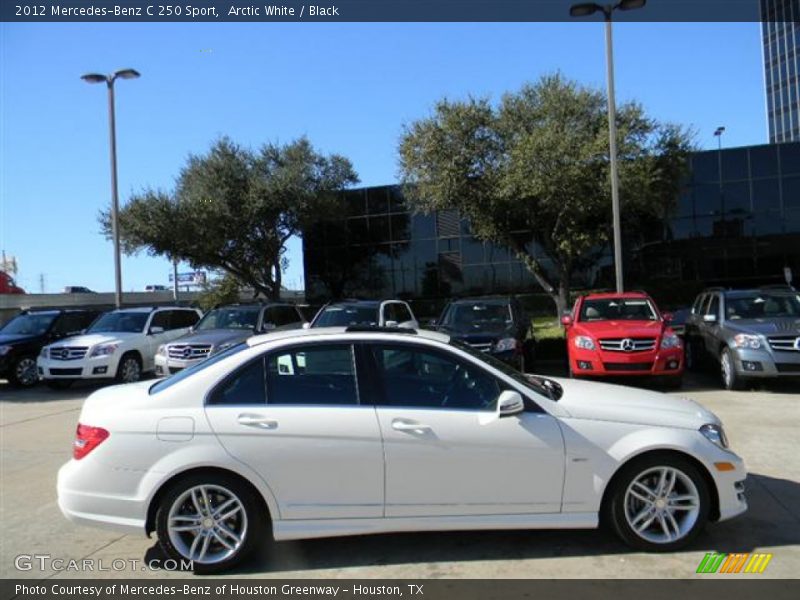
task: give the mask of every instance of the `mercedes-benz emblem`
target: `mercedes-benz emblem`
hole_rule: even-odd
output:
[[[632,339],[628,338],[626,338],[621,341],[621,346],[622,350],[628,352],[632,351],[634,347],[634,343]]]
[[[183,352],[183,354],[184,358],[188,358],[191,356],[192,352],[192,351],[191,347],[186,347]]]
[[[797,337],[794,344],[794,348],[799,351],[800,351],[800,337]]]

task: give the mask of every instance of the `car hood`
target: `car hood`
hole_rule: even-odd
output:
[[[175,344],[197,343],[210,344],[215,347],[217,347],[222,344],[234,344],[245,340],[254,335],[253,330],[229,329],[212,329],[204,331],[190,333],[170,342],[170,345]]]
[[[444,325],[438,328],[440,331],[449,335],[453,338],[467,342],[476,342],[496,340],[505,337],[513,337],[515,329],[513,324],[507,323],[477,323],[473,324],[468,324],[457,327]]]
[[[0,334],[0,346],[4,345],[24,343],[29,343],[36,342],[41,340],[43,336],[20,334]]]
[[[611,338],[630,337],[656,337],[660,334],[663,327],[663,321],[615,320],[609,321],[599,321],[589,322],[581,321],[576,324],[576,331],[594,336],[603,338],[607,337]]]
[[[573,418],[691,429],[696,429],[707,423],[721,423],[716,415],[691,399],[631,387],[569,379],[557,379],[563,389],[563,394],[557,404],[566,410]]]
[[[796,335],[800,336],[800,319],[794,318],[772,318],[770,319],[744,319],[728,320],[726,324],[730,329],[747,333],[762,334],[766,335],[775,334]]]
[[[91,347],[102,343],[123,342],[144,335],[141,333],[117,332],[109,332],[107,333],[102,333],[86,334],[63,339],[50,345],[53,346],[78,346]]]

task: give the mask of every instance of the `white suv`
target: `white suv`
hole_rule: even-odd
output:
[[[39,377],[52,388],[66,388],[76,380],[114,378],[119,382],[126,383],[138,381],[143,373],[154,370],[153,358],[159,345],[181,336],[198,321],[201,315],[197,309],[172,307],[123,308],[103,314],[82,335],[65,339],[43,348],[37,361]]]

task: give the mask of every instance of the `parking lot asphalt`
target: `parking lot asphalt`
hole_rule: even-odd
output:
[[[755,577],[794,578],[800,574],[800,383],[780,382],[742,393],[721,391],[714,376],[691,374],[682,390],[672,393],[692,397],[718,414],[725,424],[733,449],[744,458],[750,474],[746,485],[750,508],[743,517],[710,526],[688,550],[667,554],[648,554],[631,551],[604,531],[522,531],[397,534],[275,543],[266,545],[257,557],[229,575],[236,577],[329,578],[650,578],[739,577],[743,575],[695,575],[696,568],[707,552],[766,552],[774,555],[765,572]],[[84,384],[62,392],[40,387],[19,391],[0,381],[0,577],[44,579],[54,577],[192,577],[192,573],[142,569],[142,561],[158,557],[154,539],[71,525],[61,514],[56,503],[55,482],[58,468],[70,458],[72,438],[83,399],[98,387]],[[49,566],[42,571],[34,561],[31,570],[17,570],[15,563],[25,566],[31,563],[19,555],[47,555],[53,559],[76,560],[95,559],[95,567],[108,569],[100,572],[64,571]]]

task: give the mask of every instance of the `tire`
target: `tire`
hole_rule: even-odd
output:
[[[744,388],[746,384],[746,379],[737,373],[735,366],[735,361],[732,353],[729,348],[724,347],[720,355],[720,374],[723,385],[727,390],[740,390]]]
[[[128,352],[121,357],[115,378],[118,383],[133,383],[141,380],[142,370],[142,365],[141,360],[137,354],[133,352]]]
[[[615,478],[605,509],[605,519],[624,543],[635,549],[654,552],[667,552],[679,549],[690,543],[703,529],[708,520],[710,508],[710,494],[704,477],[692,463],[682,457],[668,454],[652,454],[633,461],[625,466]]]
[[[39,380],[35,356],[28,355],[19,357],[13,364],[10,375],[10,382],[14,385],[20,387],[31,387],[37,384]]]
[[[164,553],[179,564],[183,561],[194,560],[194,572],[211,574],[228,570],[249,556],[257,547],[260,540],[264,540],[269,517],[255,491],[234,477],[221,474],[196,473],[174,483],[162,496],[156,513],[155,526],[160,546]],[[204,496],[212,508],[211,513],[228,504],[221,516],[228,514],[227,519],[208,517]],[[174,527],[197,527],[196,531],[176,531]],[[193,515],[205,515],[205,519],[193,519]],[[187,523],[181,526],[175,523]]]
[[[51,389],[56,390],[65,390],[71,387],[75,380],[62,379],[64,380],[45,380],[45,384]]]

